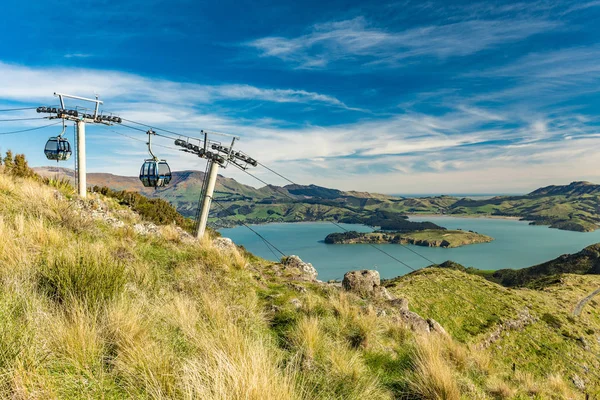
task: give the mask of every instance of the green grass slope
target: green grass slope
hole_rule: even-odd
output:
[[[397,280],[390,290],[410,300],[412,309],[445,325],[451,336],[413,332],[403,319],[397,305],[384,299],[361,298],[334,285],[306,280],[298,270],[262,260],[240,249],[225,246],[209,238],[198,243],[174,225],[152,226],[115,199],[92,193],[87,201],[78,200],[69,186],[55,187],[0,173],[0,291],[0,398],[29,399],[131,398],[152,399],[465,399],[581,398],[584,392],[571,383],[577,373],[592,394],[599,390],[591,372],[597,369],[598,344],[590,339],[597,333],[598,317],[593,307],[586,308],[579,319],[572,323],[562,311],[596,283],[591,276],[568,287],[556,287],[556,293],[509,290],[474,276],[451,270],[429,270]],[[490,346],[482,346],[488,333],[502,321],[509,320],[526,305],[541,322],[525,327],[539,340],[558,351],[562,358],[539,352],[515,330]],[[482,305],[472,310],[452,295],[455,291]],[[570,365],[564,360],[573,359],[587,366],[588,373]],[[590,350],[585,354],[575,338],[582,334]]]
[[[464,343],[489,350],[493,367],[512,385],[537,387],[533,382],[535,376],[546,376],[548,380],[552,374],[558,374],[572,381],[584,380],[589,393],[600,393],[600,310],[597,300],[593,300],[577,318],[571,314],[578,302],[600,286],[600,276],[565,275],[560,283],[548,286],[543,290],[505,288],[478,276],[451,269],[428,268],[406,276],[388,281],[385,285],[391,293],[408,298],[412,309],[424,317],[433,318],[444,326],[453,337]]]

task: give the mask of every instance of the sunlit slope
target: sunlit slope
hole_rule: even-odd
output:
[[[490,316],[494,312],[508,320],[525,305],[541,320],[544,311],[556,317],[567,331],[579,336],[584,323],[568,321],[559,303],[560,295],[572,303],[594,285],[588,281],[558,294],[512,291],[457,271],[433,270],[399,279],[395,293],[410,300],[410,308],[445,325],[451,336],[411,328],[400,305],[385,298],[360,297],[333,284],[312,281],[296,268],[267,262],[217,240],[195,241],[175,226],[154,226],[113,199],[92,193],[87,201],[78,200],[70,187],[50,182],[52,186],[0,173],[0,289],[0,398],[77,399],[81,398],[282,399],[444,399],[551,398],[579,398],[585,393],[572,383],[574,374],[582,379],[588,392],[597,393],[592,355],[597,353],[597,344],[590,343],[591,334],[583,332],[591,351],[583,355],[575,342],[538,322],[527,327],[563,356],[547,359],[529,348],[518,330],[488,347],[482,347],[487,333],[500,321]],[[471,311],[451,293],[455,291],[483,304]],[[589,367],[587,374],[563,360],[579,357]],[[581,314],[591,330],[597,331],[597,314]],[[538,357],[538,364],[519,355],[515,346]]]
[[[482,277],[451,269],[427,268],[418,272],[388,281],[386,285],[390,292],[408,298],[412,308],[422,315],[436,319],[458,340],[488,349],[491,353],[494,366],[510,375],[513,363],[516,369],[534,374],[542,374],[548,371],[569,371],[565,374],[570,378],[588,376],[590,387],[600,388],[600,315],[599,298],[591,301],[577,317],[572,313],[581,300],[600,287],[600,275],[562,275],[559,281],[543,290],[519,289],[510,289],[488,281]]]

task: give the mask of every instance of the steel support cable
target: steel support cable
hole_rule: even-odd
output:
[[[122,118],[123,121],[125,121],[142,126],[148,127],[157,130],[177,135],[178,136],[189,136],[180,133],[165,129],[156,127],[146,124]],[[225,136],[236,136],[231,134],[227,133],[205,130],[207,133]]]
[[[4,119],[0,120],[0,122],[4,122],[21,121],[35,120],[48,119],[45,117],[36,117],[34,118],[22,118],[8,119]]]
[[[559,357],[560,359],[565,360],[574,367],[579,368],[586,373],[591,373],[591,375],[599,379],[600,379],[600,375],[594,373],[582,366],[575,363],[550,347],[542,343],[538,344],[531,336],[527,335],[527,339],[531,339],[530,343],[539,350],[543,350],[540,345],[549,350]],[[417,270],[390,254],[370,243],[368,245],[410,269],[415,273]],[[261,163],[257,163],[287,181],[297,186],[297,184],[284,176]],[[454,292],[454,296],[473,306],[475,311],[477,309],[477,305],[468,299]],[[400,243],[405,248],[407,249],[433,264],[437,264],[426,257]],[[265,181],[255,176],[244,169],[240,168],[243,171],[254,178],[269,186]],[[333,221],[328,221],[347,232],[349,231]],[[281,192],[283,194],[294,201],[298,200],[291,197],[287,192]],[[434,280],[431,281],[443,289],[444,289],[441,284]],[[600,357],[590,352],[590,353],[600,359]],[[277,188],[284,189],[278,186],[274,186]]]
[[[269,246],[274,249],[284,257],[288,256],[283,252],[280,250],[263,236],[248,225],[246,223],[239,221],[237,221],[247,228],[260,238],[267,246],[268,248]],[[217,204],[223,211],[227,212],[230,216],[235,216],[235,214],[230,211],[213,198],[211,198],[213,203]],[[277,257],[275,254],[274,255]]]
[[[184,136],[186,135],[182,135],[176,132],[156,127],[142,123],[122,118],[123,121],[125,121],[142,126],[144,126],[155,130],[159,130],[165,132],[177,135],[178,136]]]
[[[17,108],[5,109],[0,109],[0,112],[4,112],[17,111],[26,110],[37,109],[37,107],[25,107],[21,108]]]
[[[0,133],[0,135],[6,135],[19,133],[32,131],[41,129],[57,125],[61,123],[61,121],[38,127],[31,128],[20,130],[15,131],[5,132]]]
[[[177,133],[178,137],[177,138],[155,132],[155,135],[173,140],[177,140],[178,138],[182,136],[187,137],[186,135],[178,134]],[[146,133],[148,129],[143,129],[124,124],[119,124],[119,125],[127,128]],[[147,127],[151,129],[158,129],[148,125]],[[176,150],[180,150],[182,149],[178,149]],[[201,139],[196,139],[199,140]]]
[[[432,260],[416,251],[405,245],[401,243],[397,243],[405,249],[420,257],[428,262],[432,264],[439,264]],[[260,165],[271,172],[294,185],[299,185],[291,180],[270,168],[259,162],[256,162]],[[259,178],[255,176],[247,171],[243,170],[244,172],[265,184],[269,185]],[[346,232],[350,231],[346,229],[333,221],[328,221],[330,222]],[[297,200],[292,197],[285,192],[280,192],[283,194],[292,199],[296,201]],[[378,247],[377,249],[381,251]],[[274,186],[279,187],[280,186]]]
[[[147,143],[147,141],[143,139],[137,138],[109,128],[106,128],[110,131],[117,134],[130,139],[145,143]],[[180,149],[164,145],[158,144],[153,143],[153,146],[166,148],[168,149],[175,150],[179,151]]]
[[[404,262],[372,244],[368,244],[373,248],[415,272],[418,271]],[[250,230],[260,238],[273,253],[273,250],[268,246],[271,246],[284,256],[286,255],[278,249],[261,235],[246,224],[242,222],[243,225]],[[296,184],[296,183],[274,170],[263,164],[258,162],[259,165],[292,184]],[[149,125],[138,123],[134,121],[123,119],[123,120],[151,128],[178,135],[179,136],[185,136],[175,132],[153,127]],[[433,264],[438,264],[428,258],[402,244],[401,245],[402,247]],[[213,199],[212,201],[225,211],[232,216],[236,215],[224,207],[218,202]],[[454,294],[459,298],[477,308],[477,305],[464,297]],[[243,171],[268,186],[270,185],[242,168],[239,168]],[[564,359],[562,355],[546,345],[541,345],[553,352],[560,357]],[[329,221],[334,225],[346,232],[349,231],[333,221]],[[146,130],[122,124],[120,124],[126,127],[144,132]],[[287,197],[297,202],[297,200],[285,192],[281,192]],[[566,359],[574,366],[586,369]],[[540,351],[541,349],[537,343],[531,341]],[[174,139],[165,135],[159,135],[167,138]],[[591,374],[599,378],[596,374]]]
[[[399,259],[374,245],[369,243],[370,246],[388,257],[405,266],[414,272],[418,271],[417,270]],[[246,224],[241,223],[262,239],[268,247],[271,246],[284,256],[286,255],[278,249],[258,233]],[[283,175],[263,164],[258,162],[259,165],[292,184],[297,185],[297,184]],[[437,263],[416,251],[400,243],[401,246],[411,252],[429,262],[432,264],[437,264]],[[185,136],[174,132],[152,127],[144,124],[138,123],[134,121],[126,120],[126,121],[134,123],[181,136]],[[260,181],[266,185],[272,186],[240,167],[237,167],[249,175]],[[454,294],[459,298],[476,308],[478,306],[464,297]],[[221,208],[232,216],[236,215],[225,208],[219,203],[213,199],[213,201]],[[333,221],[329,221],[334,225],[346,232],[350,231]],[[557,355],[562,358],[562,355],[546,345],[541,345],[552,351]],[[285,192],[281,192],[287,197],[297,202],[297,200]],[[127,127],[141,131],[145,131],[143,129],[127,126]],[[540,351],[541,349],[537,343],[532,342]],[[576,364],[575,364],[568,360],[573,365],[577,367],[584,368]],[[165,135],[160,135],[168,138],[173,139]],[[592,374],[599,378],[599,376]]]

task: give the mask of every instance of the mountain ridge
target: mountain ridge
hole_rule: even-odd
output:
[[[253,223],[315,221],[332,221],[368,224],[394,221],[405,215],[432,215],[518,217],[536,225],[548,225],[552,228],[575,231],[588,232],[598,229],[600,222],[600,185],[582,181],[574,181],[567,185],[549,185],[520,196],[497,196],[487,199],[473,199],[448,196],[434,196],[417,198],[397,197],[389,195],[356,191],[345,191],[314,185],[302,185],[292,184],[284,186],[268,185],[258,188],[239,183],[234,179],[219,175],[216,182],[214,199],[221,207],[211,211],[211,222],[217,226],[234,226],[242,222]],[[185,217],[195,216],[204,173],[200,171],[185,170],[173,172],[173,178],[169,187],[155,190],[143,187],[137,178],[101,173],[88,173],[88,186],[107,186],[114,190],[128,190],[137,191],[149,197],[158,197],[168,201]],[[41,167],[34,170],[46,176],[54,174],[56,169],[51,167]],[[60,169],[69,179],[73,179],[73,170]]]

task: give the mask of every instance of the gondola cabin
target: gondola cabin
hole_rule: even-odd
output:
[[[139,179],[145,187],[155,187],[153,188],[163,187],[169,184],[172,176],[170,168],[165,160],[161,160],[147,159],[141,167]]]
[[[68,160],[72,154],[71,146],[68,140],[60,136],[55,137],[50,137],[45,146],[44,152],[46,156],[49,160],[64,161]]]

